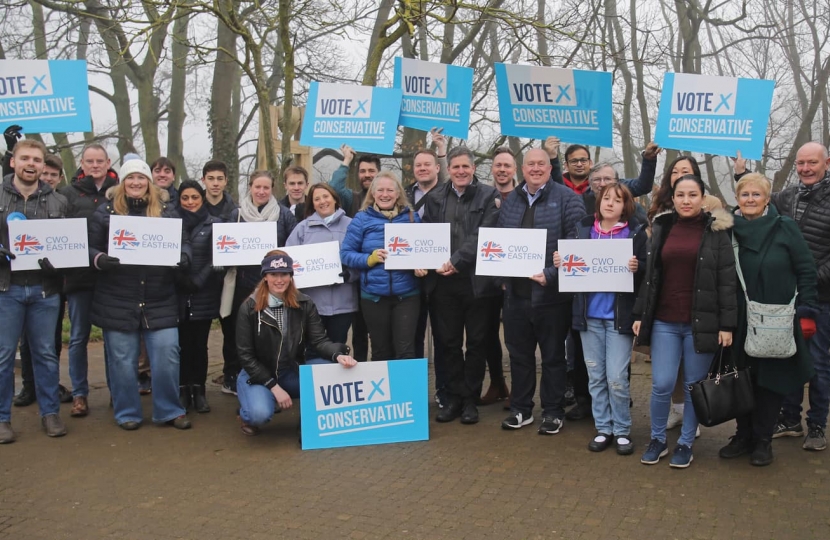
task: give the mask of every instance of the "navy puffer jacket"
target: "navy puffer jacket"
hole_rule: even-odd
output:
[[[192,257],[191,267],[186,278],[179,280],[180,306],[180,314],[183,320],[211,320],[219,317],[219,312],[224,274],[224,269],[216,270],[212,264],[213,249],[212,238],[212,227],[214,223],[221,223],[220,219],[208,214],[206,219],[185,233],[189,240]]]

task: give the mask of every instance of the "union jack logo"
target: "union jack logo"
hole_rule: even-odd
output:
[[[506,254],[500,244],[490,241],[488,241],[481,245],[480,254],[481,260],[488,261],[499,261],[505,258]]]
[[[388,245],[388,249],[392,255],[397,255],[411,253],[413,249],[410,245],[407,240],[402,238],[398,236],[394,236],[389,239]]]
[[[134,250],[139,247],[140,243],[137,239],[134,233],[131,232],[126,229],[117,229],[112,239],[112,243],[116,249],[127,250]]]
[[[565,271],[565,275],[572,276],[579,276],[586,275],[590,269],[582,257],[570,254],[565,256],[562,260],[562,267]]]
[[[240,246],[236,240],[232,237],[228,235],[221,235],[217,240],[216,247],[220,253],[231,253],[235,252],[239,250]]]
[[[304,272],[304,268],[299,261],[297,261],[293,263],[293,270],[295,274],[295,275],[300,274]]]
[[[44,248],[37,238],[31,235],[25,234],[21,234],[16,237],[13,243],[14,247],[18,254],[25,255],[41,252]]]

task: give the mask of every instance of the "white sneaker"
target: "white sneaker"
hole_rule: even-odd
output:
[[[701,432],[700,427],[699,425],[696,430],[695,438],[699,438],[701,436]]]
[[[682,425],[683,421],[683,413],[678,411],[673,407],[672,407],[669,414],[667,424],[667,431],[678,427]]]

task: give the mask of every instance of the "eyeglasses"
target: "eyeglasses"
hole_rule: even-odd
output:
[[[617,179],[614,177],[595,177],[597,176],[591,178],[591,183],[597,185],[604,185],[616,183]]]
[[[588,158],[575,158],[577,159],[572,159],[568,160],[568,164],[575,165],[582,164],[586,164],[591,160]]]

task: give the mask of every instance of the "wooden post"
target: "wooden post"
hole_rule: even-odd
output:
[[[304,107],[293,107],[291,124],[286,130],[283,124],[283,105],[270,105],[268,112],[271,116],[272,133],[267,139],[261,126],[257,154],[257,168],[264,168],[266,163],[265,144],[272,144],[276,155],[280,155],[282,146],[282,137],[292,138],[290,147],[293,158],[292,165],[300,166],[306,169],[311,176],[312,170],[312,159],[311,148],[303,146],[299,143],[304,112]],[[282,181],[276,183],[281,187]],[[272,171],[275,175],[279,171]],[[282,133],[280,137],[278,130]]]

